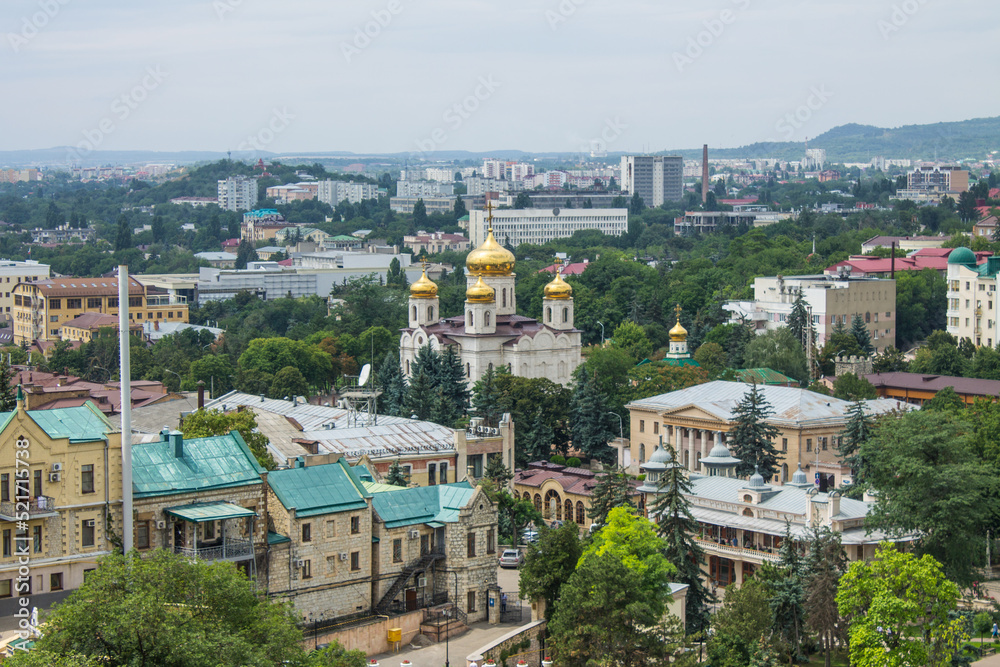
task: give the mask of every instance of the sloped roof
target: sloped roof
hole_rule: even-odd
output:
[[[529,464],[528,468],[515,473],[513,480],[514,484],[539,488],[545,481],[552,480],[559,484],[565,493],[586,496],[591,496],[598,483],[598,474],[582,468],[569,467],[545,461],[537,461]],[[639,480],[628,480],[631,488],[630,495],[637,495],[640,484]]]
[[[296,517],[306,517],[347,511],[367,509],[366,499],[372,497],[355,473],[343,458],[334,463],[270,471],[268,478],[269,485],[282,504],[287,509],[296,508]]]
[[[475,489],[467,482],[402,489],[397,491],[376,493],[372,496],[372,505],[388,529],[432,522],[448,523],[457,521],[461,509],[466,506],[475,493]]]
[[[238,432],[234,431],[227,435],[183,440],[183,455],[179,458],[174,455],[174,446],[160,438],[152,442],[134,444],[132,449],[133,465],[133,493],[136,498],[177,494],[212,489],[238,487],[261,482],[260,475],[263,471]]]
[[[756,382],[757,384],[776,385],[782,385],[786,386],[798,384],[796,380],[769,368],[756,368],[754,369],[740,369],[735,371],[736,377],[742,382]]]
[[[935,393],[947,387],[953,387],[956,393],[994,398],[1000,397],[1000,381],[939,375],[901,372],[885,372],[887,373],[869,374],[864,377],[876,388],[882,387],[907,389],[934,392]]]
[[[121,429],[112,424],[96,406],[89,399],[82,406],[61,408],[46,410],[32,410],[27,413],[38,426],[43,429],[50,438],[55,439],[67,438],[71,442],[85,442],[103,439],[108,433],[117,432]]]

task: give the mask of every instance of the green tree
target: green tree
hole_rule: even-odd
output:
[[[188,370],[186,386],[196,386],[198,381],[203,381],[210,391],[213,398],[224,394],[232,390],[234,386],[234,376],[236,372],[231,363],[228,356],[223,354],[209,354],[201,358],[191,361]]]
[[[861,446],[860,454],[868,469],[868,483],[876,492],[876,502],[866,521],[871,528],[884,530],[888,535],[901,537],[917,535],[915,544],[917,553],[931,555],[942,564],[945,574],[958,583],[967,585],[975,578],[974,569],[982,560],[982,538],[995,522],[1000,505],[997,500],[1000,485],[993,469],[976,457],[970,443],[969,427],[946,412],[921,410],[905,414],[896,419],[880,419],[870,438]]]
[[[807,382],[809,378],[808,362],[802,346],[789,328],[780,327],[756,336],[747,343],[744,352],[744,362],[747,368],[768,368],[780,372],[801,382]]]
[[[629,203],[629,215],[642,215],[646,208],[643,199],[636,191],[632,196]]]
[[[922,406],[922,410],[948,412],[946,413],[957,414],[963,411],[966,405],[962,398],[957,394],[952,386],[948,386],[935,393],[935,395]]]
[[[732,586],[727,588],[722,607],[713,620],[713,634],[708,642],[707,651],[710,664],[714,667],[744,667],[750,664],[753,653],[757,650],[758,642],[769,635],[772,624],[772,615],[769,603],[769,590],[758,578],[749,578],[740,587]]]
[[[422,198],[418,198],[418,199],[414,206],[412,215],[413,221],[413,226],[418,230],[423,230],[427,229],[428,217],[425,203]]]
[[[533,205],[529,196],[527,192],[521,190],[517,195],[514,201],[513,206],[514,209],[525,209],[532,208]]]
[[[357,649],[349,650],[338,641],[334,639],[329,645],[308,655],[308,667],[365,667],[368,663],[366,652]]]
[[[901,553],[888,543],[882,543],[873,561],[853,561],[841,579],[836,598],[840,614],[849,621],[849,643],[851,664],[860,667],[881,667],[887,665],[924,665],[930,667],[945,667],[951,665],[953,654],[967,637],[961,629],[961,619],[949,620],[949,613],[956,609],[959,592],[958,586],[946,578],[939,563],[929,555],[919,557],[910,553]]]
[[[873,385],[865,378],[849,372],[839,375],[834,382],[833,389],[833,396],[845,400],[857,401],[877,398],[877,391]]]
[[[577,375],[577,385],[573,397],[573,403],[571,411],[573,446],[591,458],[606,462],[614,459],[614,451],[606,444],[616,436],[606,396],[601,391],[596,381],[584,367]]]
[[[12,412],[16,407],[16,396],[15,389],[11,383],[14,376],[14,372],[7,363],[5,354],[0,361],[0,412]]]
[[[166,240],[166,230],[164,218],[160,215],[154,215],[151,226],[153,241],[155,243],[164,243]]]
[[[407,287],[407,280],[406,275],[401,266],[398,258],[393,257],[387,270],[386,277],[386,286],[388,287],[401,289]]]
[[[484,477],[490,479],[496,484],[498,488],[506,488],[513,477],[512,471],[504,465],[502,455],[489,455],[484,472]]]
[[[403,487],[407,486],[409,482],[408,477],[398,458],[392,462],[385,478],[385,483],[390,485]]]
[[[481,378],[474,384],[472,404],[475,414],[484,420],[486,425],[495,427],[499,422],[502,412],[501,401],[502,393],[496,382],[498,372],[491,364]]]
[[[269,442],[266,436],[259,432],[255,414],[250,410],[224,413],[220,410],[207,410],[203,408],[184,417],[180,429],[185,438],[196,438],[225,435],[234,430],[238,431],[260,465],[269,471],[276,467],[275,461],[267,449]]]
[[[468,215],[468,211],[464,201],[461,196],[457,196],[455,202],[453,211],[454,217],[456,222],[466,215]]]
[[[560,590],[574,572],[583,551],[578,525],[568,520],[560,528],[552,529],[542,526],[537,543],[528,545],[524,563],[519,574],[519,590],[521,595],[529,599],[543,598],[546,602],[545,617],[551,619],[559,604]]]
[[[377,371],[376,380],[382,392],[379,401],[382,413],[392,416],[404,416],[404,405],[407,392],[407,386],[397,356],[391,352],[387,352]]]
[[[694,354],[694,358],[707,373],[709,379],[715,380],[726,367],[726,354],[721,345],[714,342],[707,342],[698,347]]]
[[[77,654],[59,655],[48,651],[35,648],[29,651],[15,650],[12,656],[6,659],[4,664],[8,666],[23,667],[101,667],[105,664],[100,658],[93,658]]]
[[[668,561],[678,571],[677,582],[689,585],[686,600],[686,620],[689,633],[696,633],[706,631],[709,625],[709,605],[715,599],[704,586],[701,568],[706,556],[701,547],[694,538],[700,531],[698,522],[691,513],[688,498],[692,493],[692,486],[682,466],[677,463],[673,448],[667,444],[671,462],[666,470],[660,473],[655,501],[649,509],[650,518],[656,521],[658,534],[664,541],[664,553]]]
[[[273,398],[291,398],[299,396],[309,397],[309,388],[305,378],[298,368],[291,366],[287,366],[276,373],[270,389],[269,395]]]
[[[613,346],[626,352],[634,363],[652,356],[652,346],[643,328],[634,322],[630,321],[624,321],[614,330],[612,342]]]
[[[812,331],[812,340],[816,341],[815,327],[808,313],[808,305],[804,298],[802,289],[798,289],[792,309],[786,321],[786,325],[793,335],[804,349],[806,345],[806,338],[805,333],[808,329]]]
[[[123,251],[134,247],[132,235],[132,227],[126,215],[122,214],[118,216],[117,225],[117,233],[115,239],[115,251]]]
[[[332,356],[318,347],[304,342],[283,337],[271,337],[252,339],[239,358],[237,367],[241,371],[256,371],[274,376],[285,367],[292,366],[299,370],[310,386],[321,388],[330,377],[332,366]]]
[[[904,357],[902,352],[893,346],[888,346],[882,353],[875,356],[873,360],[873,372],[877,373],[894,372],[906,372],[909,368],[909,363]]]
[[[735,425],[729,438],[730,446],[733,456],[741,460],[735,471],[738,477],[750,477],[756,470],[768,481],[779,471],[777,451],[773,443],[780,433],[779,429],[765,421],[772,415],[772,408],[760,391],[757,385],[753,384],[733,410]]]
[[[863,317],[858,313],[853,316],[850,332],[857,342],[858,346],[866,356],[870,356],[874,354],[875,350],[871,342],[870,335],[864,321]]]
[[[239,244],[237,250],[237,256],[235,262],[235,269],[243,269],[247,268],[248,263],[258,261],[259,257],[253,244],[248,239],[242,239]]]
[[[861,449],[871,436],[873,428],[873,421],[866,413],[862,399],[857,399],[848,409],[846,413],[847,419],[844,430],[840,433],[836,447],[839,456],[842,462],[852,470],[852,484],[845,491],[848,496],[854,498],[860,498],[867,487],[867,479],[868,475],[867,466],[861,455]]]
[[[841,544],[840,533],[832,530],[827,526],[821,526],[814,524],[811,530],[810,546],[804,570],[806,625],[818,638],[823,649],[826,667],[831,667],[831,654],[836,646],[843,645],[845,637],[836,598],[840,579],[846,569],[846,555]]]
[[[415,372],[411,377],[408,390],[404,404],[405,411],[419,420],[428,420],[438,408],[440,399],[435,389],[433,381],[427,371],[422,368]]]
[[[303,638],[291,605],[270,602],[256,594],[250,581],[230,563],[191,559],[159,549],[143,556],[114,554],[102,557],[79,589],[49,613],[43,636],[37,641],[38,650],[58,656],[84,655],[97,660],[103,665],[150,665],[260,667],[302,663],[305,657],[299,643]]]
[[[587,511],[587,516],[596,524],[603,527],[607,521],[609,515],[614,508],[624,507],[630,510],[635,508],[630,497],[633,492],[627,475],[622,468],[615,467],[597,476],[597,483],[592,491],[591,500],[591,507]]]

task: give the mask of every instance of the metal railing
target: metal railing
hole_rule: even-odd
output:
[[[694,539],[703,545],[709,546],[712,551],[744,558],[752,558],[774,562],[780,561],[780,556],[777,549],[768,551],[763,548],[743,547],[739,547],[728,544],[721,544],[716,540],[701,538]]]
[[[25,512],[31,517],[36,515],[57,513],[54,498],[46,496],[39,496],[26,501],[9,501],[0,502],[0,517],[9,520],[15,520]]]
[[[235,539],[226,539],[221,544],[195,548],[183,547],[174,547],[175,553],[204,560],[240,560],[253,556],[253,546],[251,540]]]

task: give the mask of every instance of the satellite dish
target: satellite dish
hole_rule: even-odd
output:
[[[365,386],[368,381],[370,377],[371,371],[371,364],[365,364],[362,368],[360,374],[358,382],[360,386]]]

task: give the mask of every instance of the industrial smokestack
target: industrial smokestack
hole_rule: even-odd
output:
[[[709,180],[708,151],[708,146],[706,143],[703,147],[702,181],[702,200],[703,204],[707,202],[707,196],[709,188],[708,184]]]

